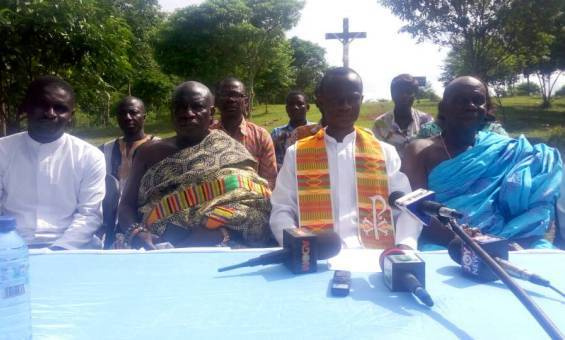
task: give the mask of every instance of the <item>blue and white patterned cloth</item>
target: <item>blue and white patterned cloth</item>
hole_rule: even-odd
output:
[[[443,162],[431,171],[428,180],[429,189],[435,191],[437,200],[449,207],[463,212],[466,216],[459,222],[480,228],[483,233],[500,236],[512,240],[528,240],[525,246],[529,248],[552,248],[551,244],[543,238],[554,216],[555,204],[558,197],[562,178],[562,161],[558,151],[544,144],[532,145],[524,136],[514,139],[490,132],[478,132],[475,146],[452,159]]]

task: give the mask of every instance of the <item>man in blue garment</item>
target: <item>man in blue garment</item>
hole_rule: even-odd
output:
[[[461,77],[452,81],[445,89],[443,98],[437,110],[444,117],[441,135],[412,142],[406,149],[406,156],[403,161],[403,171],[408,175],[413,189],[424,188],[436,192],[436,199],[451,208],[457,209],[466,215],[460,222],[480,229],[482,233],[497,235],[511,240],[525,248],[543,248],[552,246],[543,236],[552,222],[562,174],[562,162],[558,151],[543,144],[532,145],[522,136],[516,139],[489,132],[480,131],[485,123],[485,117],[492,108],[486,86],[474,77]],[[433,222],[431,228],[424,228],[421,240],[422,249],[432,249],[425,244],[446,245],[453,237],[451,231]]]

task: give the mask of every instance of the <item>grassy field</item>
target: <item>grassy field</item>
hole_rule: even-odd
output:
[[[533,97],[512,97],[502,99],[502,105],[498,105],[497,112],[497,117],[509,133],[514,136],[524,134],[535,141],[542,141],[559,148],[561,152],[565,154],[565,97],[557,98],[553,103],[552,108],[544,110],[540,109],[541,99]],[[288,118],[285,111],[284,105],[262,105],[254,108],[251,120],[257,124],[264,127],[270,132],[274,127],[286,124]],[[119,135],[121,130],[116,126],[96,128],[83,127],[74,129],[72,133],[94,144],[98,145]],[[379,115],[393,108],[392,102],[385,102],[368,102],[363,104],[358,124],[364,127],[371,127],[374,119]],[[146,124],[146,132],[165,137],[170,136],[174,134],[168,117],[162,117],[158,119],[151,117]],[[428,100],[421,100],[413,106],[418,109],[435,115],[437,111],[437,102],[432,102]],[[318,121],[320,117],[320,111],[312,104],[307,118],[311,121]]]

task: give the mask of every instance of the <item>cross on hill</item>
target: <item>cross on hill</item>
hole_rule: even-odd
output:
[[[349,67],[349,44],[355,39],[366,38],[366,32],[349,32],[349,22],[348,18],[343,18],[343,32],[339,33],[326,33],[326,39],[336,39],[340,41],[343,45],[343,67]]]

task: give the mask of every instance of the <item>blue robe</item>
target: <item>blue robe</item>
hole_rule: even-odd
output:
[[[558,151],[544,144],[531,145],[523,135],[515,139],[488,132],[479,132],[473,147],[452,159],[442,162],[429,174],[428,183],[429,189],[436,192],[436,200],[451,208],[457,209],[467,215],[460,222],[479,228],[485,233],[499,236],[509,239],[529,239],[527,248],[546,248],[552,246],[543,237],[554,217],[555,203],[559,195],[559,190],[562,174],[562,162]]]

